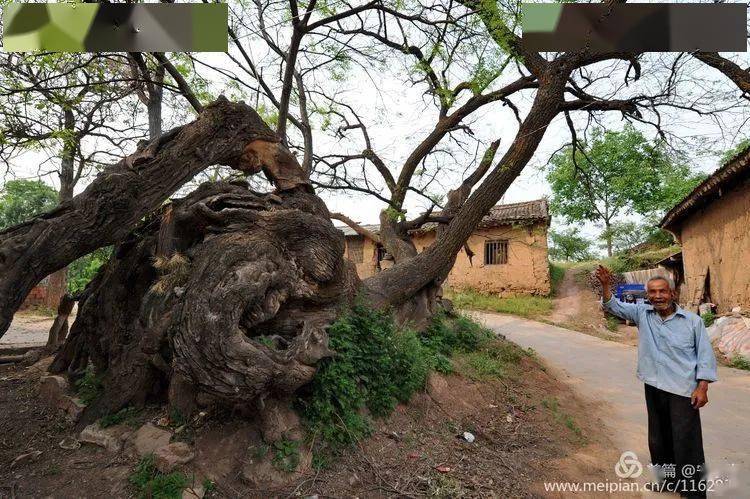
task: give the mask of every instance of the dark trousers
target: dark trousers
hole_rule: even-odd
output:
[[[661,466],[666,475],[666,481],[676,484],[677,490],[672,490],[685,497],[706,497],[705,488],[705,463],[699,410],[692,407],[690,398],[670,393],[645,384],[645,396],[648,415],[648,440],[652,464]],[[696,471],[691,473],[691,469]]]

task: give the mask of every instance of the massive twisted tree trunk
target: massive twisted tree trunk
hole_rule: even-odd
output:
[[[306,183],[293,184],[269,171],[272,182],[285,186],[270,194],[257,193],[238,183],[206,183],[185,198],[166,206],[158,216],[149,217],[115,251],[111,260],[84,292],[78,316],[67,342],[51,366],[51,371],[79,377],[91,361],[97,373],[103,373],[104,394],[86,409],[81,425],[128,405],[140,406],[150,398],[166,398],[185,415],[193,411],[199,401],[244,406],[262,401],[267,397],[286,398],[312,379],[317,361],[330,354],[326,329],[340,310],[352,300],[359,284],[353,265],[343,259],[344,235],[332,226],[327,209]],[[265,146],[251,154],[259,159],[270,150]]]

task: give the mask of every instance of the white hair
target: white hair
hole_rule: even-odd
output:
[[[646,288],[648,288],[648,284],[653,281],[662,280],[668,283],[670,290],[675,291],[675,285],[673,280],[671,277],[664,275],[658,275],[651,277],[647,280],[646,284]]]

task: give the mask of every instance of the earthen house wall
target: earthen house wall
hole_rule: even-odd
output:
[[[525,225],[505,225],[477,230],[467,242],[474,255],[471,262],[464,250],[460,251],[446,282],[447,286],[457,289],[474,289],[482,292],[498,294],[502,296],[521,294],[547,295],[550,291],[547,238],[547,225],[544,221]],[[349,255],[350,241],[356,238],[362,241],[363,253],[361,262],[353,259],[360,278],[366,278],[378,271],[377,250],[376,244],[372,240],[358,236],[349,236],[347,240],[346,256],[351,259]],[[507,241],[507,263],[485,264],[485,242],[495,240]],[[412,240],[420,253],[433,242],[436,236],[434,231],[414,234]]]

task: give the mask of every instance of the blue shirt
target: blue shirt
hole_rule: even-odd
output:
[[[605,309],[615,315],[633,322],[637,325],[639,331],[637,376],[644,383],[674,394],[689,397],[697,386],[697,380],[705,380],[711,382],[717,380],[717,368],[716,359],[703,320],[699,316],[676,305],[676,312],[665,319],[661,317],[652,305],[624,303],[613,297],[603,305]]]

